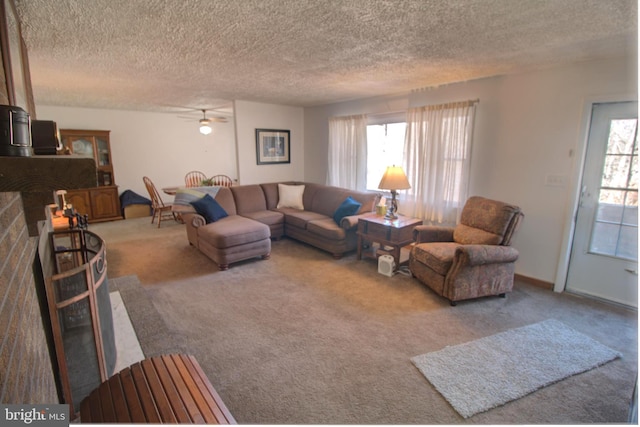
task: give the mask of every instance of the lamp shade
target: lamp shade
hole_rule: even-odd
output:
[[[396,165],[387,167],[387,168],[381,180],[379,185],[379,189],[390,190],[398,190],[407,189],[411,188],[405,173],[401,167]]]

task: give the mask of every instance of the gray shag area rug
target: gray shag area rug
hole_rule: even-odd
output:
[[[621,356],[621,354],[574,330],[553,318],[536,324],[509,330],[505,332],[411,358],[415,365],[461,416],[467,418],[519,398],[571,376],[595,368]]]

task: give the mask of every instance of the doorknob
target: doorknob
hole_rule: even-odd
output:
[[[625,272],[626,271],[632,274],[637,275],[638,275],[638,273],[636,269],[629,268],[625,268]]]

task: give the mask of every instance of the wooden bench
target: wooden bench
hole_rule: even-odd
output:
[[[206,376],[195,358],[190,355],[173,354],[149,358],[122,370],[103,383],[81,402],[80,423],[142,423],[159,424],[163,423],[184,424],[236,424],[235,420]]]

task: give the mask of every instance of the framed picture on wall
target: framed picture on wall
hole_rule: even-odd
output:
[[[290,163],[290,130],[256,129],[256,147],[257,165],[269,164]]]

